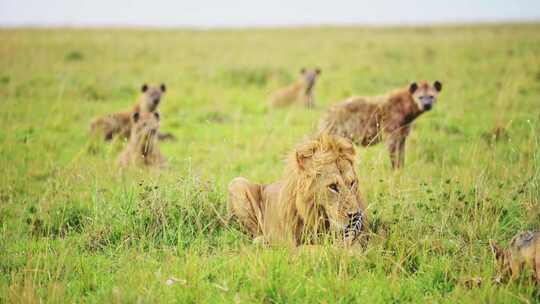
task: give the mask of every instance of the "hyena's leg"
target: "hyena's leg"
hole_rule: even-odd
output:
[[[167,140],[175,141],[176,139],[176,137],[171,133],[166,133],[158,132],[158,140],[162,141]]]
[[[99,134],[103,137],[105,141],[110,141],[118,131],[118,124],[114,117],[108,115],[96,119],[92,122],[91,126],[91,130]]]
[[[232,217],[236,217],[240,223],[248,232],[254,236],[259,236],[263,234],[262,227],[262,210],[261,185],[253,183],[242,177],[237,177],[231,181],[228,188],[229,196],[228,205],[229,215]]]
[[[112,140],[114,132],[112,130],[108,130],[107,132],[106,130],[104,137],[105,141],[109,141]]]
[[[393,169],[397,169],[399,166],[399,154],[398,156],[399,148],[399,140],[393,137],[387,140],[387,146],[390,156],[391,163]]]
[[[511,274],[511,280],[513,281],[517,279],[521,271],[522,267],[521,263],[518,261],[512,261],[510,262]]]
[[[404,166],[405,156],[405,151],[406,137],[403,137],[399,142],[399,154],[398,167],[401,168]]]
[[[310,94],[305,97],[304,105],[308,108],[311,109],[315,107],[315,103],[314,96]]]

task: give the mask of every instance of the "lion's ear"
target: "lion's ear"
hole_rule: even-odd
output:
[[[306,169],[309,165],[313,156],[314,152],[312,148],[307,148],[305,149],[298,149],[295,154],[296,158],[296,163],[299,169],[302,170],[306,170]]]
[[[354,146],[350,140],[346,138],[339,138],[339,153],[341,154],[345,154],[354,159],[356,154],[356,151]]]

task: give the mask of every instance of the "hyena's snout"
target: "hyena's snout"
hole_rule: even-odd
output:
[[[422,105],[423,109],[426,111],[428,111],[432,109],[434,102],[434,97],[432,96],[424,96],[420,98]]]

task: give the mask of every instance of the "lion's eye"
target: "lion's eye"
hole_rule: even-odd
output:
[[[339,192],[338,185],[335,183],[331,184],[327,187],[331,190],[330,191],[337,193]]]

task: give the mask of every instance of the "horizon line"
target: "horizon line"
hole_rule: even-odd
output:
[[[164,29],[169,30],[173,29],[184,30],[238,30],[261,29],[290,29],[313,28],[403,28],[430,27],[459,27],[474,26],[517,25],[535,25],[540,24],[540,18],[533,18],[529,19],[502,19],[480,20],[445,21],[423,22],[380,23],[358,22],[359,23],[349,22],[294,23],[284,24],[279,23],[273,24],[264,24],[208,25],[182,24],[159,25],[153,24],[127,24],[114,23],[104,24],[91,23],[79,24],[58,22],[48,24],[30,23],[25,23],[13,24],[0,22],[0,29]]]

